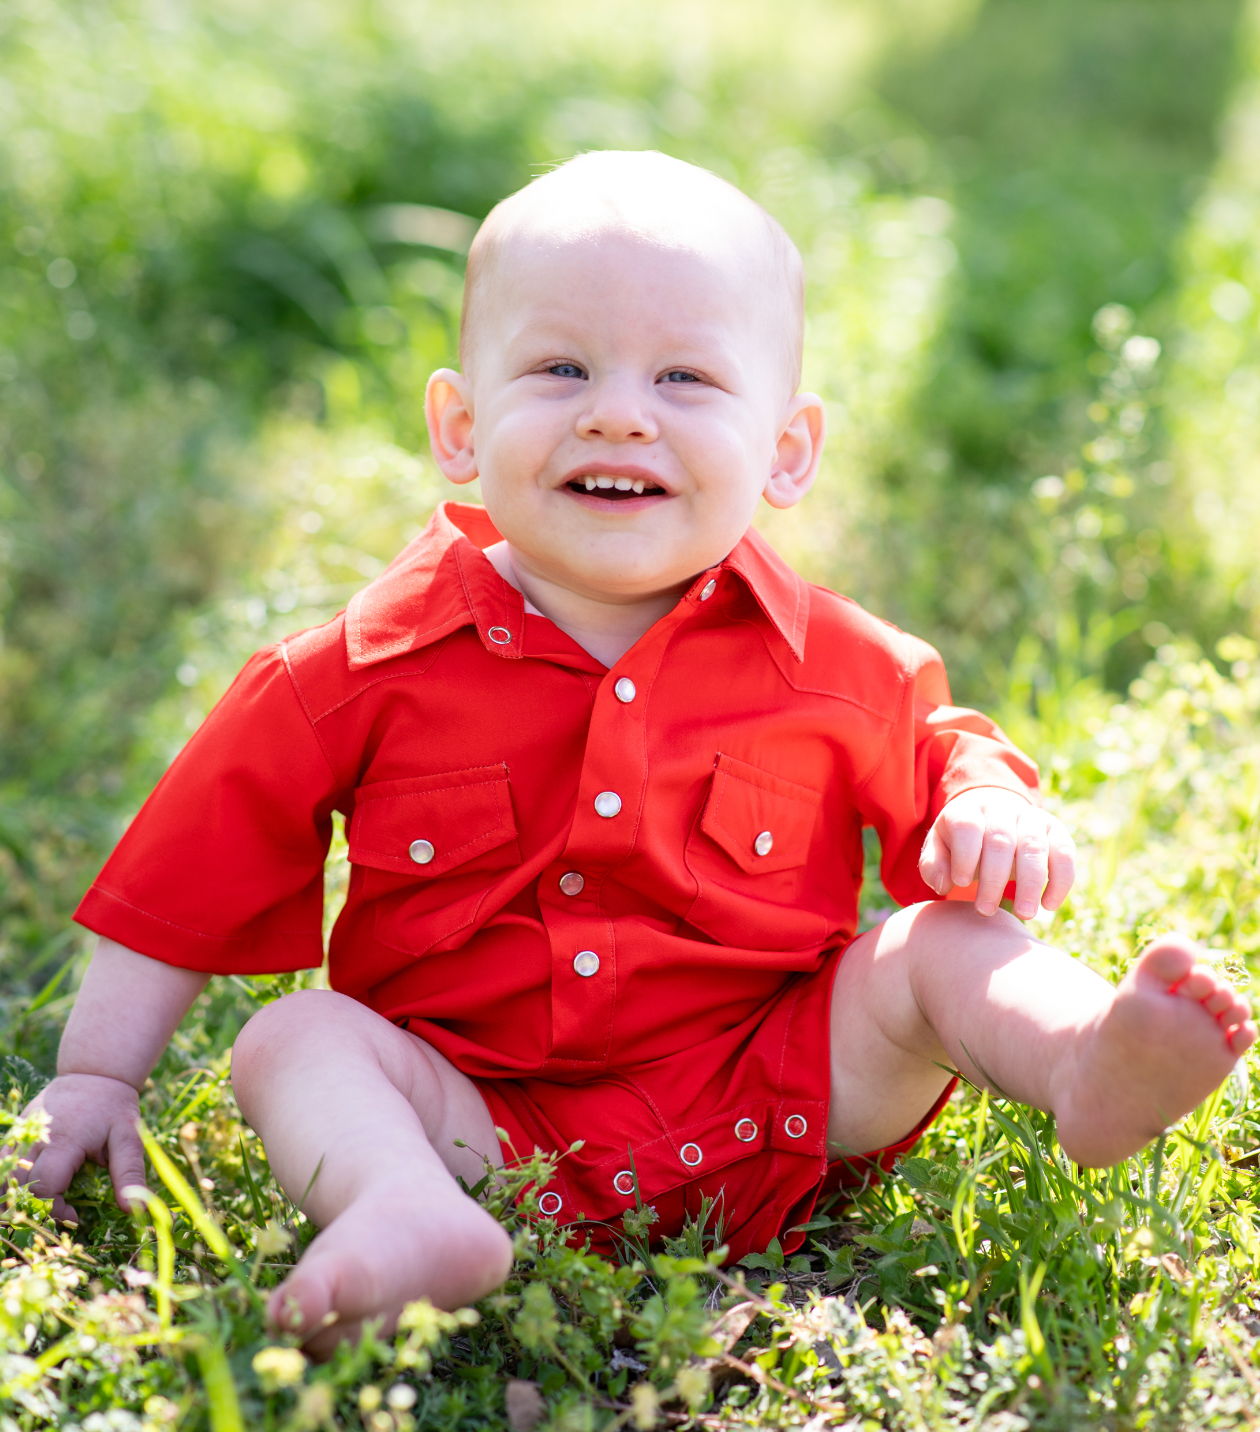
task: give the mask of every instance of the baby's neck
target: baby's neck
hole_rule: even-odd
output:
[[[526,611],[547,617],[591,655],[611,669],[656,621],[673,609],[682,593],[668,593],[627,602],[604,601],[572,590],[529,571],[504,540],[484,549],[484,554],[502,578],[524,595]]]

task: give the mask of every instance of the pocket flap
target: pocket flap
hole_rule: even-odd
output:
[[[350,862],[422,878],[438,876],[516,837],[506,764],[499,764],[444,773],[371,783],[357,788],[349,835]]]
[[[748,874],[768,873],[796,867],[806,862],[822,794],[719,752],[700,829],[713,840]]]

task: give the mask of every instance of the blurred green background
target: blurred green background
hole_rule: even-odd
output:
[[[828,399],[833,435],[821,486],[800,510],[766,516],[764,530],[800,568],[940,646],[959,698],[1056,729],[1080,693],[1123,689],[1153,653],[1186,638],[1211,653],[1227,631],[1260,635],[1260,325],[1260,8],[1231,0],[761,0],[350,3],[346,0],[0,0],[0,984],[15,1000],[43,987],[76,938],[67,914],[133,810],[252,648],[332,615],[422,524],[443,492],[425,443],[420,400],[428,371],[453,359],[464,253],[478,218],[542,167],[589,147],[654,147],[713,168],[746,188],[782,220],[804,251],[810,284],[806,383]]]

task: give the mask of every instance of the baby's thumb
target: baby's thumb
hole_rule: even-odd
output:
[[[919,872],[925,883],[939,895],[945,895],[952,886],[950,877],[951,854],[938,829],[938,824],[934,823],[924,842],[919,862]]]

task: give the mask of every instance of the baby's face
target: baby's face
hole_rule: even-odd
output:
[[[758,288],[732,256],[662,246],[620,231],[556,242],[520,236],[502,255],[490,282],[468,376],[434,375],[461,388],[455,408],[468,408],[468,468],[450,476],[479,476],[486,508],[519,562],[539,576],[591,598],[622,603],[684,588],[696,574],[722,560],[748,529],[760,496],[785,507],[800,499],[813,477],[816,455],[801,468],[801,402],[788,393],[782,337]]]

